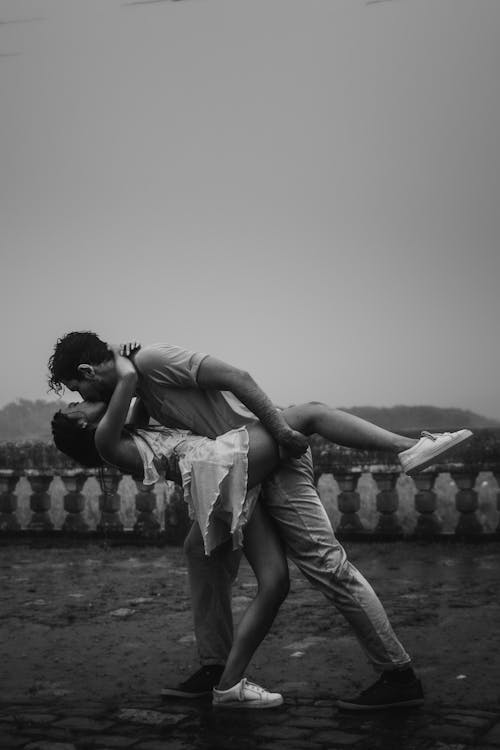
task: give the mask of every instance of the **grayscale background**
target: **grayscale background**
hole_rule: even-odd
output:
[[[500,269],[500,3],[496,0],[161,0],[0,0],[0,192],[1,250],[0,305],[2,355],[0,406],[18,397],[46,398],[46,363],[56,339],[69,330],[94,329],[107,340],[167,341],[210,353],[248,370],[279,405],[317,398],[337,406],[412,404],[457,406],[500,419],[499,275]]]

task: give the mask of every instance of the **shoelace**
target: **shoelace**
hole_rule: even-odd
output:
[[[434,441],[438,440],[437,439],[437,435],[434,434],[424,430],[420,433],[422,437],[426,437]]]
[[[255,690],[258,694],[263,695],[266,691],[260,686],[256,684],[251,682],[245,678],[244,677],[241,684],[240,695],[243,695],[243,693],[245,686],[248,686]]]

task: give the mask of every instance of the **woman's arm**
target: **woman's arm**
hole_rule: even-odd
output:
[[[117,373],[118,381],[109,403],[105,414],[97,427],[95,435],[95,444],[104,461],[120,466],[120,449],[122,441],[122,432],[125,424],[132,399],[135,393],[137,381],[137,374],[133,365],[128,359],[119,355],[117,351],[113,350]]]
[[[137,397],[130,411],[127,423],[135,427],[142,427],[144,428],[148,426],[150,421],[150,416],[146,408],[144,403],[141,398]]]
[[[129,412],[127,423],[135,427],[148,427],[150,420],[150,415],[143,401],[140,397],[137,397],[134,402]],[[116,351],[112,346],[111,348],[115,355],[115,362],[118,353],[122,358],[126,358],[133,361],[133,356],[141,349],[141,345],[136,340],[122,344],[120,344]]]

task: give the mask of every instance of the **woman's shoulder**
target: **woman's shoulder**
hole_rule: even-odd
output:
[[[129,434],[125,431],[118,445],[104,457],[107,463],[118,468],[123,474],[140,474],[143,468],[142,461],[135,442]]]

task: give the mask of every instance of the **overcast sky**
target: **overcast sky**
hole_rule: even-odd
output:
[[[70,330],[93,329],[113,343],[133,337],[145,343],[165,341],[212,354],[247,369],[278,404],[320,399],[336,406],[414,404],[464,407],[500,419],[500,2],[493,0],[165,0],[129,3],[118,0],[0,0],[0,172],[1,250],[0,305],[3,351],[0,406],[19,397],[47,399],[46,363],[57,338]]]

